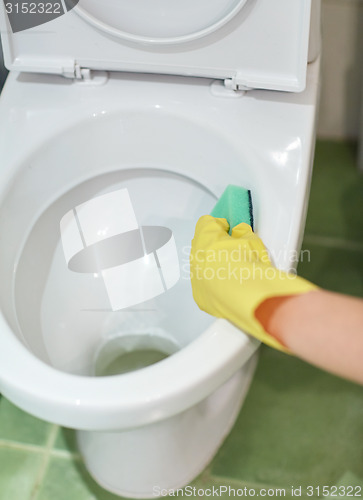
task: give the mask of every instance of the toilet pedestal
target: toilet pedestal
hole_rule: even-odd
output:
[[[118,495],[135,498],[150,498],[166,495],[166,490],[182,488],[200,474],[213,457],[235,422],[250,385],[256,367],[258,355],[257,351],[243,367],[214,393],[193,407],[177,415],[151,425],[119,432],[102,432],[76,431],[79,447],[89,471],[96,481],[106,489]]]

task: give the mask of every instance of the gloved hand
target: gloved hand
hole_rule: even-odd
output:
[[[265,330],[255,316],[256,309],[268,298],[301,294],[316,289],[315,285],[295,275],[278,270],[271,264],[267,250],[261,240],[252,230],[248,224],[242,223],[234,227],[231,235],[228,234],[229,225],[226,219],[216,218],[208,215],[200,218],[196,226],[190,257],[190,264],[191,280],[194,298],[200,309],[214,316],[227,319],[240,328],[267,344],[279,350],[290,352],[287,348]]]

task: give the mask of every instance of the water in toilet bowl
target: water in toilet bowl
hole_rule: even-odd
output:
[[[187,178],[160,170],[128,169],[91,179],[67,191],[40,214],[27,237],[19,257],[14,284],[14,298],[18,326],[25,343],[42,360],[65,372],[83,375],[109,375],[141,368],[171,355],[194,339],[214,320],[198,309],[193,300],[189,278],[189,251],[195,222],[199,216],[210,211],[215,202],[215,197],[201,186]],[[156,255],[157,263],[149,268],[149,275],[156,280],[145,296],[137,296],[140,290],[130,290],[124,282],[129,273],[141,273],[135,267],[136,255],[120,256],[120,262],[92,268],[92,259],[82,268],[82,256],[77,260],[82,269],[68,265],[74,256],[70,248],[78,250],[76,240],[69,239],[62,230],[62,222],[67,216],[71,234],[74,221],[81,230],[81,240],[90,236],[86,228],[96,229],[94,234],[98,244],[106,239],[102,234],[102,228],[112,226],[113,221],[108,218],[109,224],[97,227],[97,220],[103,217],[99,205],[93,217],[86,219],[79,207],[87,208],[87,203],[99,204],[101,200],[123,196],[127,193],[131,201],[137,226],[143,235],[143,245],[150,245],[145,257]],[[68,214],[78,214],[75,222]],[[169,244],[169,253],[161,250]],[[87,244],[80,251],[90,250]],[[131,264],[134,268],[125,270]],[[128,229],[135,230],[132,224]]]
[[[117,334],[112,338],[107,338],[105,342],[101,344],[95,354],[94,361],[94,376],[105,376],[121,374],[140,369],[146,367],[163,360],[179,350],[179,346],[169,337],[157,330],[145,335],[135,332]]]

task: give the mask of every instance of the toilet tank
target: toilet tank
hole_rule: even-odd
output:
[[[48,15],[37,13],[37,6],[32,14],[15,10],[16,2],[0,3],[0,26],[6,66],[13,70],[62,75],[71,78],[85,79],[90,77],[90,70],[98,70],[178,75],[213,78],[224,80],[230,89],[261,89],[299,92],[305,89],[307,64],[318,56],[320,42],[319,25],[320,0],[185,0],[181,3],[174,0],[158,0],[152,4],[147,0],[135,0],[131,3],[127,0],[78,0],[53,3]]]

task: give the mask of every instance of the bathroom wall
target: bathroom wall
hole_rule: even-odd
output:
[[[336,139],[353,138],[359,137],[360,121],[360,106],[363,96],[363,0],[322,0],[323,57],[322,62],[322,87],[320,113],[318,128],[318,133],[320,137]]]

